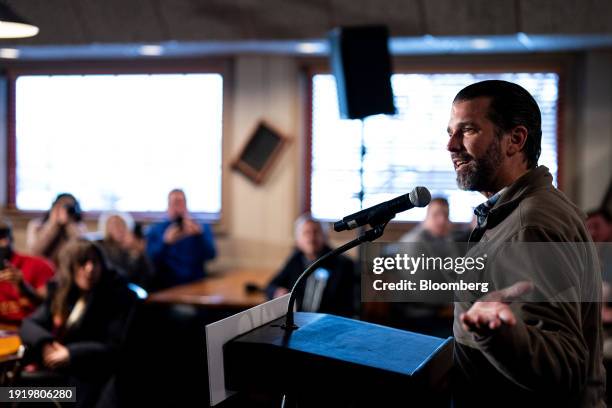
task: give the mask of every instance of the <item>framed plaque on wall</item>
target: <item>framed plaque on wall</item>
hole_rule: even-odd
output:
[[[273,164],[277,159],[288,139],[262,120],[257,125],[245,144],[242,148],[239,155],[232,163],[232,168],[239,171],[256,184],[262,183]]]

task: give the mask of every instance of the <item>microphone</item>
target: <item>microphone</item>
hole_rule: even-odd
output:
[[[365,242],[372,242],[382,236],[387,223],[398,213],[416,207],[424,207],[430,203],[431,195],[427,188],[423,187],[417,187],[409,193],[345,217],[334,224],[334,230],[337,231],[349,230],[366,224],[370,224],[372,229],[366,231],[355,239],[327,253],[311,263],[295,282],[290,293],[285,322],[281,327],[288,333],[298,328],[295,324],[294,320],[293,311],[296,299],[297,287],[315,271],[318,266],[328,259],[345,252]]]
[[[419,186],[413,189],[411,192],[374,206],[360,211],[345,217],[340,221],[334,222],[334,230],[337,232],[353,229],[368,224],[373,226],[386,222],[395,217],[397,213],[405,211],[415,207],[424,207],[428,205],[431,199],[431,194],[427,188]]]

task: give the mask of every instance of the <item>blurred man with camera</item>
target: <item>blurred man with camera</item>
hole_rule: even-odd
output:
[[[168,194],[167,220],[152,225],[147,234],[147,253],[155,267],[154,288],[159,289],[192,282],[205,276],[205,262],[214,258],[216,253],[212,231],[208,225],[198,222],[192,218],[187,208],[186,196],[183,190],[175,189]]]
[[[23,318],[33,312],[35,308],[46,296],[46,283],[54,274],[54,269],[50,263],[41,258],[23,255],[14,251],[13,246],[12,227],[8,221],[0,220],[0,321],[4,323],[19,324]]]
[[[51,209],[41,218],[31,220],[27,228],[27,245],[30,252],[34,255],[44,257],[52,261],[57,265],[59,252],[67,242],[82,235],[88,231],[82,220],[82,213],[80,205],[78,201],[72,194],[66,193],[61,193],[56,198],[52,204]]]

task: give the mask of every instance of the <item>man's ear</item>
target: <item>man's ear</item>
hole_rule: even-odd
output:
[[[528,129],[524,126],[521,125],[514,127],[510,133],[507,144],[507,148],[506,152],[508,156],[513,156],[518,153],[522,151],[524,147],[528,137]]]

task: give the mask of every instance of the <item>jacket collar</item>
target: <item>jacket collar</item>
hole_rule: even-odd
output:
[[[500,197],[490,210],[487,222],[490,228],[496,225],[509,215],[518,205],[523,198],[532,192],[539,189],[548,187],[552,185],[552,176],[546,166],[537,166],[536,168],[529,171],[520,177],[503,191]]]

